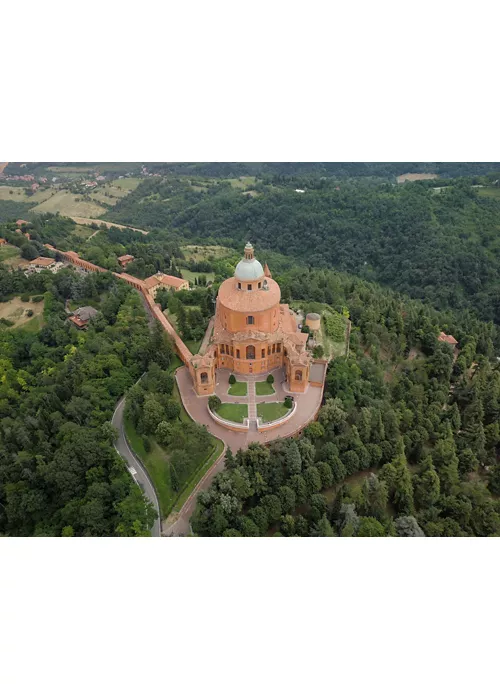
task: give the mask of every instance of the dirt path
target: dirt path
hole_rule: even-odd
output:
[[[71,218],[75,223],[83,225],[90,225],[95,224],[99,226],[103,224],[108,228],[113,226],[123,230],[128,228],[132,230],[137,231],[147,236],[149,232],[141,229],[136,228],[102,220],[86,218],[82,217],[73,216],[69,218]],[[89,238],[88,240],[98,233],[96,230]]]

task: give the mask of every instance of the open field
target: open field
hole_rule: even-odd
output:
[[[106,221],[100,219],[96,219],[79,216],[70,215],[70,219],[71,217],[75,223],[89,226],[93,224],[100,226],[104,224],[107,228],[114,227],[121,229],[129,229],[140,232],[144,235],[148,235],[147,231],[133,227]],[[95,229],[92,233],[96,233]]]
[[[31,211],[38,212],[60,213],[62,216],[75,217],[73,216],[94,218],[98,217],[106,212],[105,208],[91,201],[83,201],[81,195],[76,195],[64,190],[60,190],[55,193],[50,198],[34,207]]]
[[[56,173],[68,174],[71,173],[76,173],[80,175],[83,175],[90,172],[94,172],[96,170],[95,166],[83,165],[80,166],[76,165],[72,165],[70,166],[51,166],[46,169],[50,171]]]
[[[16,248],[16,255],[7,258],[2,261],[4,265],[12,269],[26,268],[31,262],[27,260],[20,255],[20,251]]]
[[[256,178],[253,176],[242,176],[238,178],[233,178],[228,180],[233,188],[237,188],[244,189],[250,186],[255,184]]]
[[[49,166],[47,170],[57,174],[57,173],[64,174],[77,174],[81,176],[87,173],[93,173],[97,172],[101,173],[110,172],[120,174],[124,174],[128,172],[137,171],[139,167],[139,163],[105,163],[83,164],[74,163],[76,164]]]
[[[283,403],[277,402],[270,403],[258,403],[256,406],[257,412],[257,416],[261,418],[265,422],[270,422],[279,418],[283,417],[290,410],[285,407]]]
[[[207,260],[212,257],[217,259],[233,255],[234,251],[226,247],[218,245],[210,245],[206,246],[198,245],[185,245],[185,246],[180,247],[187,259],[192,259],[196,262]]]
[[[195,279],[202,275],[206,278],[207,282],[213,282],[215,276],[214,273],[210,272],[207,273],[193,272],[184,268],[178,268],[184,278],[192,284],[194,284]]]
[[[222,403],[216,413],[223,419],[238,423],[243,423],[243,420],[248,417],[248,404],[230,403]]]
[[[32,195],[27,195],[24,187],[15,187],[2,185],[0,188],[0,200],[7,200],[38,204],[46,200],[52,196],[52,191],[49,189],[43,190],[39,190]]]
[[[95,233],[95,230],[87,226],[79,224],[76,224],[72,234],[73,235],[84,240],[86,240]]]
[[[0,262],[3,262],[9,259],[11,259],[19,255],[19,249],[16,247],[8,244],[0,247]]]
[[[481,196],[489,197],[497,199],[500,199],[500,188],[498,187],[485,187],[483,188],[477,188],[477,193]]]
[[[42,315],[44,308],[44,301],[35,303],[31,302],[23,302],[18,296],[8,301],[0,303],[0,318],[6,319],[14,323],[13,328],[25,325],[30,324],[30,330],[37,329],[36,326],[42,323]],[[26,312],[30,308],[34,313],[32,317],[27,316]]]
[[[91,196],[106,205],[113,206],[121,199],[126,196],[135,189],[140,184],[141,180],[140,178],[123,178],[104,183],[90,192]]]

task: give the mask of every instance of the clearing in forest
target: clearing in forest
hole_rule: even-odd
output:
[[[136,189],[142,180],[139,178],[121,178],[109,182],[105,182],[101,185],[91,191],[92,198],[96,199],[102,203],[109,206],[115,206],[119,200],[126,196]]]
[[[18,327],[31,322],[30,325],[37,326],[41,326],[41,318],[44,308],[44,300],[35,303],[31,301],[27,302],[22,301],[18,296],[8,301],[0,303],[0,319],[5,319],[13,323],[13,327]],[[33,310],[33,316],[27,315],[28,310]]]
[[[232,178],[228,180],[233,188],[245,189],[250,186],[255,184],[256,180],[255,176],[242,176],[238,178]]]
[[[187,245],[180,247],[187,259],[192,259],[196,262],[204,261],[213,258],[218,259],[233,255],[234,251],[226,247],[218,245]]]
[[[208,282],[213,282],[215,276],[213,272],[193,272],[185,268],[179,268],[180,273],[182,274],[183,278],[190,282],[192,284],[194,284],[195,280],[201,276],[204,276]]]

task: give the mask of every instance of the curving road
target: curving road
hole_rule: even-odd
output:
[[[154,506],[158,514],[151,530],[152,536],[161,537],[161,528],[159,515],[160,511],[158,499],[155,490],[144,466],[131,450],[125,435],[123,415],[125,404],[125,397],[123,397],[117,405],[112,420],[112,425],[118,430],[118,436],[115,444],[115,448],[120,455],[127,463],[128,469],[134,480],[141,488],[146,496]]]

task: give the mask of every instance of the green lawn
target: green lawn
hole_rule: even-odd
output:
[[[283,403],[275,402],[270,403],[263,403],[257,404],[257,416],[261,418],[265,422],[270,422],[277,419],[282,417],[290,410],[286,408]]]
[[[238,423],[243,423],[243,420],[248,417],[248,408],[247,404],[223,403],[217,411],[217,413],[221,418]]]
[[[215,276],[213,272],[193,272],[185,268],[179,268],[179,272],[180,271],[184,279],[188,281],[192,284],[194,284],[195,278],[202,276],[206,277],[207,282],[213,282]]]
[[[266,381],[262,381],[260,382],[256,382],[255,386],[256,394],[257,396],[268,395],[275,393],[274,386]]]
[[[247,396],[247,382],[238,382],[238,381],[231,385],[228,391],[228,395],[239,396]]]
[[[198,339],[200,340],[189,340],[185,341],[186,345],[193,354],[197,354],[201,345],[202,341],[202,339]]]

